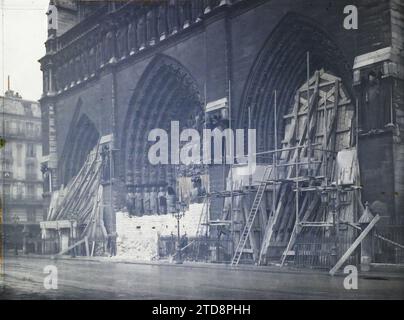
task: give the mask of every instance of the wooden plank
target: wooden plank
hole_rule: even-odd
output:
[[[329,272],[332,276],[336,273],[343,264],[349,257],[363,240],[368,234],[375,225],[380,219],[380,216],[377,214],[363,231],[349,248],[339,260],[336,264]]]
[[[304,202],[301,209],[300,208],[299,217],[301,217],[303,213],[302,221],[303,221],[307,220],[311,214],[317,207],[319,200],[319,196],[315,196],[307,207],[308,198],[307,194],[304,200],[304,201]],[[287,252],[292,249],[296,240],[297,235],[299,232],[299,228],[295,222],[295,224],[287,246],[282,256],[281,263],[281,268],[286,260]]]
[[[92,242],[92,247],[90,256],[93,256],[94,254],[95,245],[95,241]]]
[[[64,250],[60,251],[56,256],[62,255],[66,253],[77,246],[85,242],[85,239],[83,239],[70,246]]]
[[[250,247],[252,251],[253,255],[253,260],[257,262],[257,258],[255,252],[257,252],[258,248],[256,247],[258,246],[254,237],[253,231],[252,233],[251,231],[252,227],[254,224],[256,220],[256,216],[252,222],[251,221],[251,226],[248,231],[248,242],[250,243]],[[244,217],[245,225],[248,224],[248,220],[250,215],[250,210],[243,210],[244,212]],[[245,244],[244,247],[241,249],[244,250],[245,248]],[[246,251],[241,251],[244,252]]]
[[[261,231],[264,230],[268,220],[267,215],[267,208],[266,204],[267,200],[267,195],[268,194],[264,193],[263,198],[260,205],[260,225],[260,229]],[[272,192],[272,197],[273,195],[273,190]]]
[[[309,131],[310,122],[312,117],[318,114],[312,110],[315,110],[314,106],[317,102],[319,89],[318,87],[319,81],[319,72],[316,72],[314,77],[316,85],[316,88],[311,97],[309,97],[310,101],[308,115],[304,120],[304,128],[301,137],[299,137],[298,121],[299,103],[300,99],[299,95],[294,108],[294,135],[293,133],[294,139],[292,145],[295,145],[295,141],[299,139],[297,146],[301,147],[305,143],[306,137]],[[289,196],[290,188],[288,184],[283,184],[281,187],[281,193],[279,197],[279,201],[277,203],[277,208],[273,217],[268,221],[261,247],[258,264],[260,264],[263,257],[267,252],[274,230],[274,226],[277,224],[280,213],[285,212],[284,208],[289,202],[284,198]],[[286,159],[287,162],[294,163],[299,156],[301,151],[299,147],[288,152]],[[287,178],[290,178],[293,172],[295,166],[290,166],[287,171]],[[292,151],[294,151],[292,157],[290,157]]]
[[[90,256],[90,252],[89,247],[88,237],[86,235],[84,238],[85,242],[85,244],[86,256]]]
[[[86,161],[75,178],[74,177],[73,183],[68,185],[65,189],[66,191],[66,195],[58,209],[59,209],[56,215],[57,219],[61,218],[68,214],[70,210],[72,212],[74,208],[71,207],[78,203],[77,199],[80,199],[79,195],[87,195],[87,192],[83,191],[83,189],[87,189],[89,185],[95,177],[94,170],[97,174],[101,166],[99,162],[98,163],[99,156],[98,152],[99,148],[99,141],[97,145],[90,153],[87,157]],[[94,165],[98,164],[98,168],[94,169]],[[95,155],[93,159],[91,159],[93,154]]]

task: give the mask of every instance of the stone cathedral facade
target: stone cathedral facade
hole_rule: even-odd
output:
[[[48,14],[48,38],[46,42],[46,55],[40,59],[43,76],[43,94],[41,99],[43,144],[43,165],[47,172],[44,185],[45,197],[73,178],[101,137],[108,136],[112,167],[108,183],[111,188],[114,205],[120,207],[129,194],[142,194],[145,198],[175,188],[178,170],[175,166],[150,165],[147,158],[148,134],[155,127],[169,130],[171,121],[179,121],[181,127],[202,128],[198,121],[206,111],[205,106],[221,100],[231,111],[231,117],[227,112],[219,125],[235,128],[255,128],[257,132],[257,149],[262,151],[274,148],[274,116],[273,91],[277,91],[278,119],[280,124],[293,103],[296,90],[304,84],[307,76],[307,52],[310,54],[310,78],[318,70],[324,70],[338,77],[356,105],[359,155],[361,165],[362,201],[381,205],[386,225],[400,225],[404,224],[404,76],[403,6],[399,0],[286,1],[282,0],[189,0],[145,1],[55,1],[50,2]],[[344,27],[346,5],[355,5],[358,11],[358,29],[348,29]],[[225,182],[221,173],[213,167],[208,169],[210,188],[216,190],[223,189]],[[284,136],[280,125],[278,139]]]

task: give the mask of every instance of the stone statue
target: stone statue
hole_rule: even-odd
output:
[[[136,52],[137,48],[137,26],[136,22],[132,22],[134,23],[130,23],[128,27],[128,44],[129,54],[132,55]]]
[[[167,192],[167,212],[170,213],[175,213],[177,209],[176,204],[176,195],[175,191],[172,187],[168,187]]]
[[[128,187],[128,191],[126,195],[126,205],[129,215],[134,215],[135,211],[135,197],[133,187]]]
[[[141,16],[138,21],[137,32],[137,37],[139,45],[139,50],[141,50],[145,48],[146,44],[146,33],[145,24],[145,20],[144,16]]]
[[[140,187],[136,187],[134,197],[135,215],[139,215],[139,216],[143,215],[144,211],[143,200],[143,195]]]
[[[148,11],[146,16],[147,18],[147,40],[148,40],[150,45],[154,45],[156,42],[156,35],[155,20],[155,16],[153,8],[152,10]]]
[[[157,187],[151,187],[150,196],[150,209],[152,214],[158,214],[158,198]]]
[[[388,122],[389,106],[389,102],[387,89],[383,86],[380,73],[378,76],[374,71],[369,72],[367,82],[364,89],[364,100],[362,106],[361,126],[363,131],[367,132],[372,130],[383,129]]]
[[[173,34],[178,32],[178,9],[177,4],[175,0],[171,0],[169,1],[168,10],[168,23],[169,31],[172,35]]]
[[[117,58],[120,59],[124,58],[126,56],[127,44],[126,29],[123,27],[117,31]]]
[[[106,34],[105,39],[104,53],[105,55],[105,63],[109,63],[114,56],[114,44],[113,33],[110,31]]]
[[[149,215],[151,213],[150,200],[150,191],[148,187],[145,187],[144,190],[144,197],[143,195],[144,203],[144,213],[145,215]]]
[[[166,9],[165,5],[160,5],[158,12],[158,23],[157,21],[158,34],[161,40],[165,39],[167,35],[167,20]]]

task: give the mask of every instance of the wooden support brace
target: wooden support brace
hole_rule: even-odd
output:
[[[84,238],[85,242],[85,244],[86,256],[90,256],[90,252],[89,247],[88,237],[86,235]]]
[[[329,271],[330,275],[334,275],[353,252],[363,240],[379,220],[380,216],[377,214],[363,231],[345,253],[339,260],[333,268]]]
[[[58,256],[62,255],[66,253],[77,246],[87,241],[87,237],[86,237],[81,240],[70,246],[64,250],[60,251],[56,256]]]

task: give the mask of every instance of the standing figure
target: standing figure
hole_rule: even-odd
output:
[[[134,213],[139,216],[143,215],[144,211],[143,200],[143,195],[140,187],[136,187],[135,193],[134,196],[135,199],[134,200],[135,209]]]
[[[112,233],[108,235],[108,246],[110,253],[110,257],[115,256],[116,256],[117,249],[116,246],[117,234],[116,232],[112,232]]]
[[[129,215],[134,215],[135,211],[135,195],[133,191],[133,187],[128,187],[128,191],[126,197],[126,205]]]
[[[154,214],[158,214],[158,198],[157,187],[151,187],[150,196],[150,205],[151,213]]]
[[[172,187],[168,187],[167,192],[167,212],[170,213],[174,213],[177,211],[176,204],[176,194],[173,188]]]
[[[144,202],[144,214],[149,215],[151,214],[151,210],[150,195],[150,191],[148,187],[146,187],[144,193],[144,198],[143,196]]]
[[[164,191],[164,187],[160,187],[158,194],[158,206],[159,206],[158,210],[159,214],[167,214],[167,195],[165,189]]]

